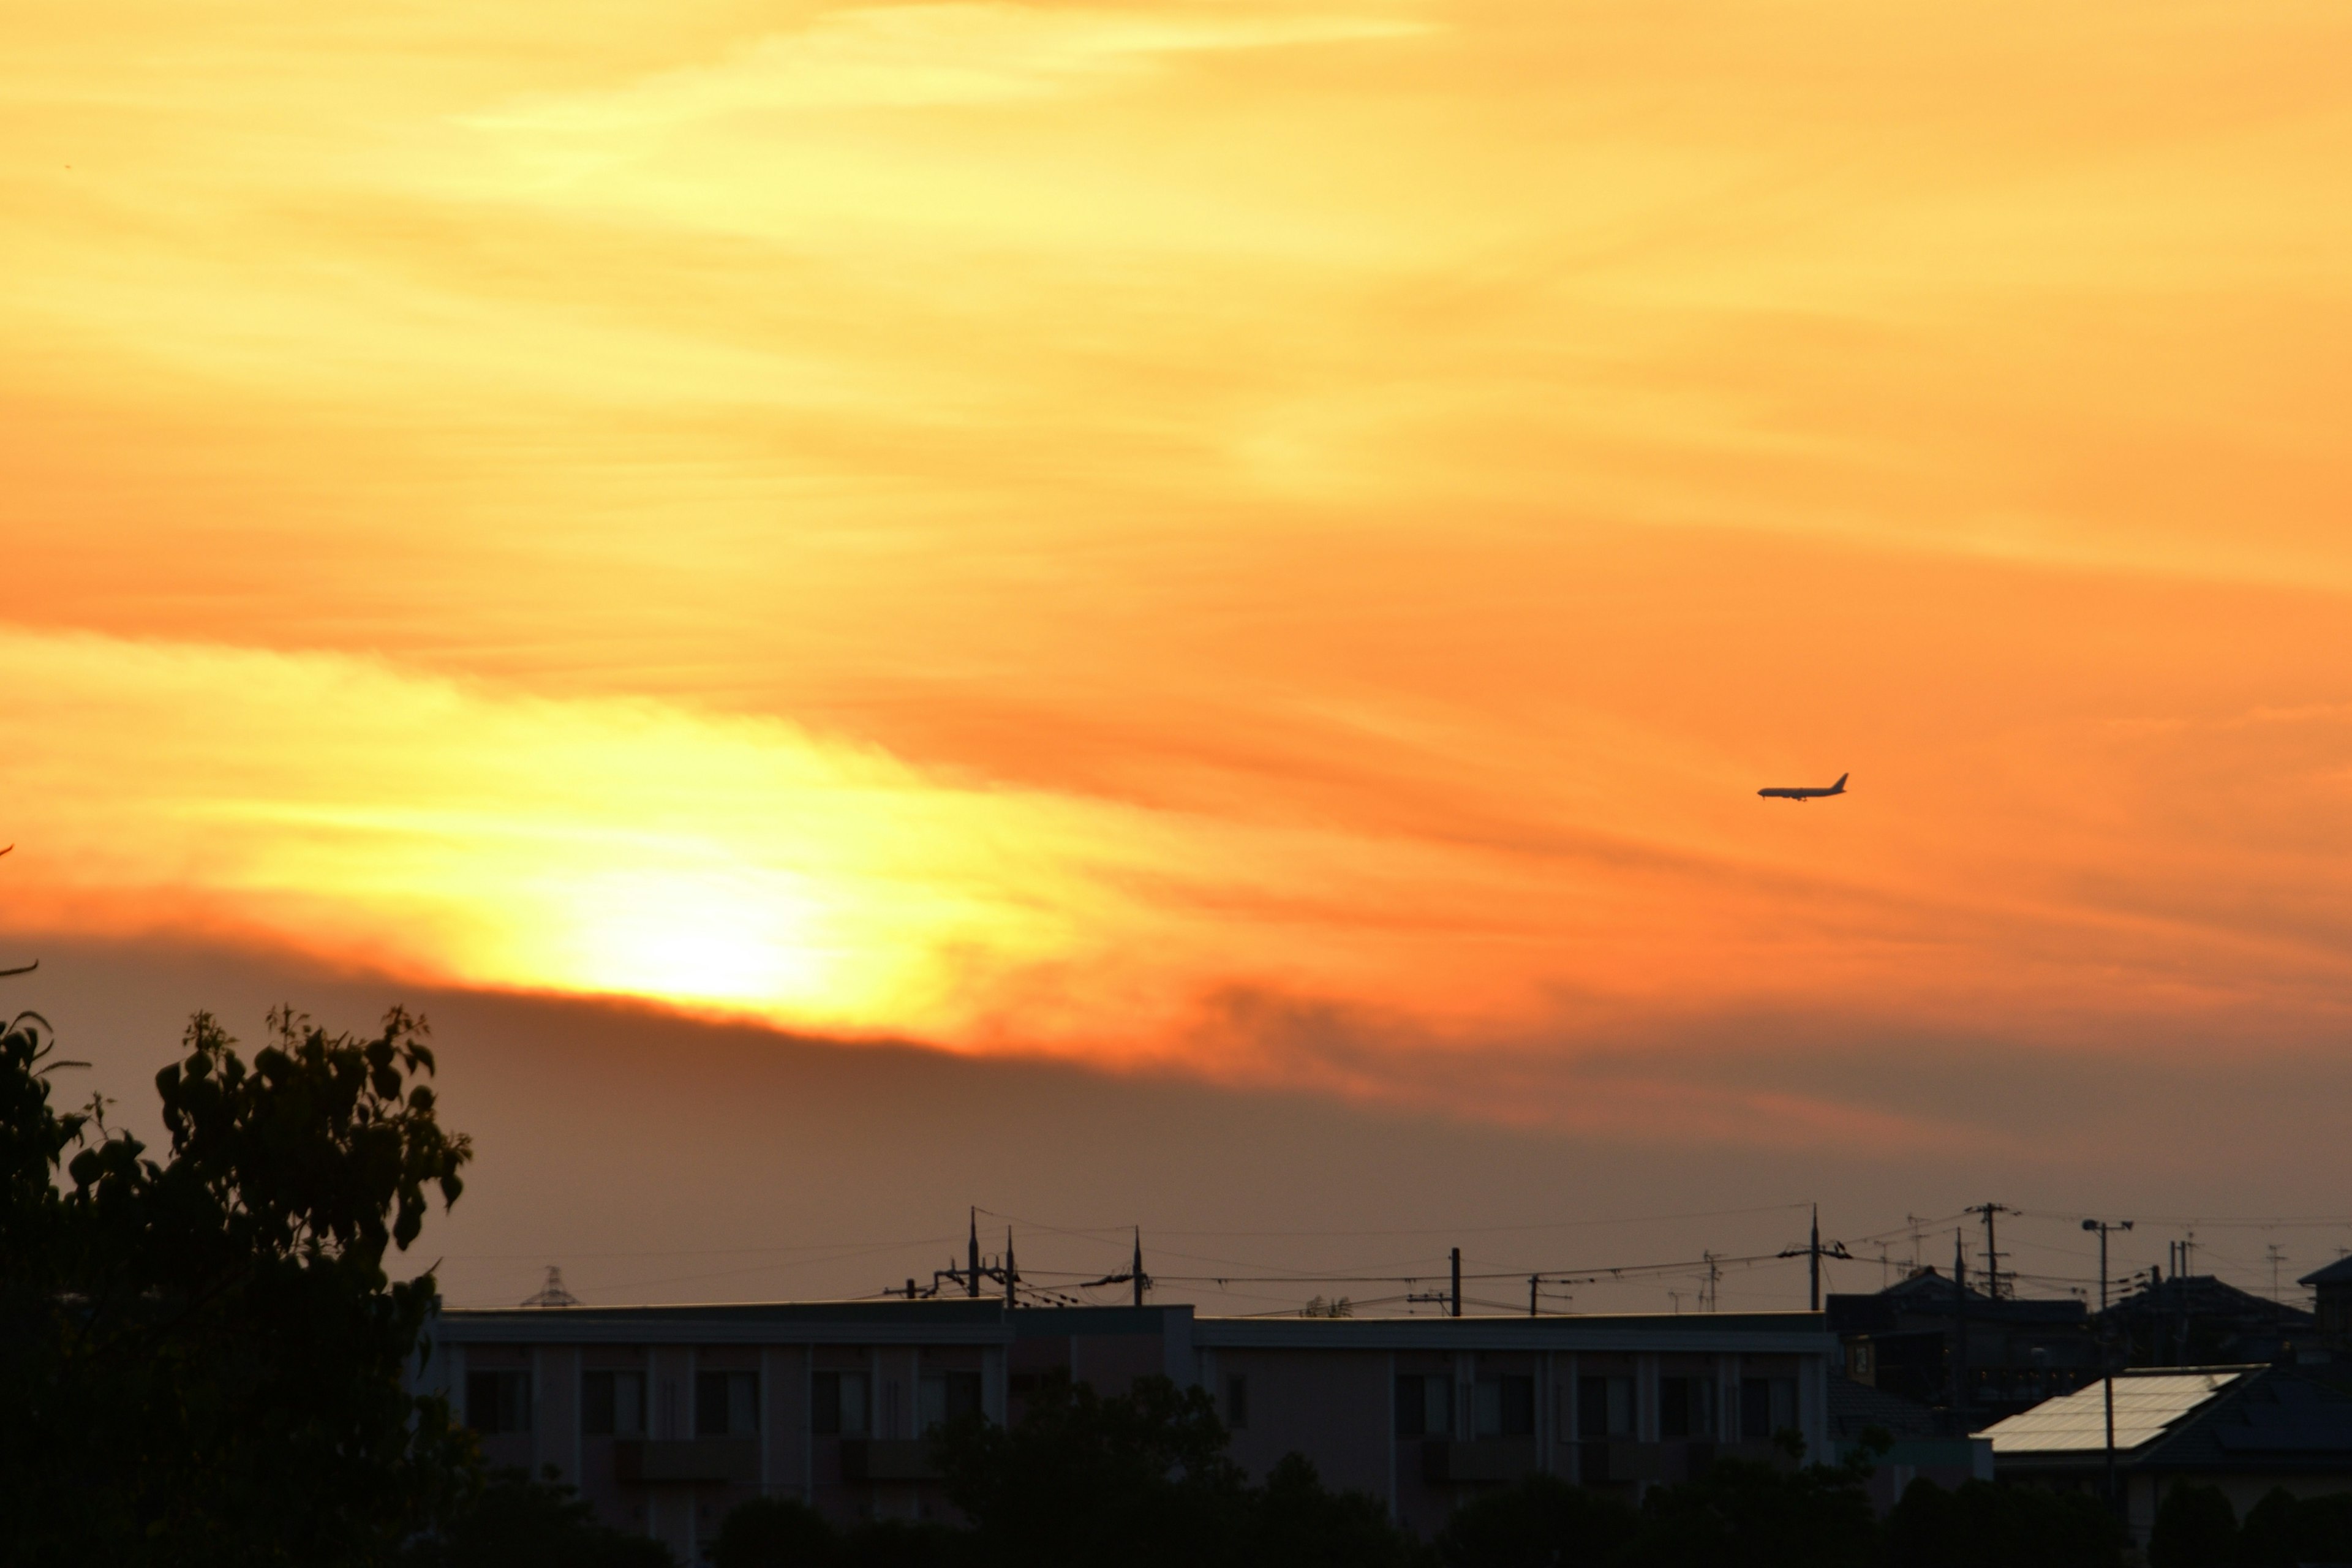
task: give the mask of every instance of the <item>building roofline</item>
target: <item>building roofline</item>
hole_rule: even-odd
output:
[[[1600,1352],[1683,1349],[1693,1352],[1823,1353],[1836,1345],[1818,1313],[1782,1313],[1613,1315],[1536,1318],[1493,1317],[1474,1319],[1203,1319],[1194,1323],[1193,1343],[1203,1348],[1286,1348],[1305,1346],[1375,1349],[1572,1350]],[[1671,1332],[1673,1346],[1664,1345],[1662,1330]]]
[[[1558,1315],[1536,1318],[1500,1315],[1457,1318],[1197,1318],[1190,1305],[1007,1308],[996,1300],[951,1299],[943,1300],[730,1303],[608,1307],[443,1309],[428,1330],[434,1339],[448,1344],[610,1343],[679,1341],[710,1343],[1009,1343],[1016,1339],[1186,1332],[1198,1347],[1278,1347],[1656,1350],[1664,1337],[1690,1351],[1819,1353],[1832,1342],[1822,1314],[1811,1312]]]

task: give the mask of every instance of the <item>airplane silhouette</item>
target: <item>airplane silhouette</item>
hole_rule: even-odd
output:
[[[1845,793],[1846,781],[1850,774],[1842,774],[1833,785],[1826,787],[1771,787],[1761,789],[1757,793],[1762,797],[1789,799],[1802,802],[1814,798],[1832,796]]]

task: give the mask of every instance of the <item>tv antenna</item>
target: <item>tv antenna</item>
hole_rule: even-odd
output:
[[[549,1265],[547,1268],[546,1281],[541,1289],[520,1304],[524,1307],[545,1309],[567,1308],[581,1305],[581,1300],[564,1286],[559,1267]]]

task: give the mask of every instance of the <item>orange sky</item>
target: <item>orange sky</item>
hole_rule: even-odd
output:
[[[2352,1003],[2352,456],[2339,426],[2352,382],[2352,14],[2321,4],[2001,5],[1360,4],[480,6],[99,4],[12,16],[0,58],[0,473],[10,584],[0,635],[0,791],[12,928],[104,938],[192,932],[436,984],[636,994],[820,1030],[1301,1084],[1543,1124],[1739,1129],[1764,1105],[1785,1136],[1916,1140],[1933,1126],[1718,1065],[1789,1039],[1930,1034],[2062,1052],[2295,1052],[2342,1041]],[[1626,1050],[1717,1063],[1669,1092],[1571,1089],[1569,1065]],[[1850,798],[1798,808],[1751,793],[1852,771]]]

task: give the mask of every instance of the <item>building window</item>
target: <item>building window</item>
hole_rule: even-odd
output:
[[[1659,1432],[1662,1438],[1712,1438],[1717,1435],[1717,1384],[1712,1377],[1660,1377],[1659,1382]]]
[[[705,1372],[696,1374],[696,1433],[701,1436],[749,1436],[758,1434],[758,1375],[751,1372]]]
[[[1229,1429],[1237,1431],[1246,1429],[1249,1424],[1249,1390],[1246,1375],[1228,1374],[1225,1380],[1224,1421]]]
[[[974,1372],[940,1372],[923,1374],[919,1383],[919,1427],[924,1434],[948,1423],[982,1412],[982,1375]]]
[[[812,1381],[812,1431],[819,1436],[865,1436],[870,1431],[868,1376],[862,1373],[821,1371],[814,1373]]]
[[[1396,1434],[1404,1436],[1452,1436],[1454,1429],[1454,1384],[1451,1376],[1442,1375],[1402,1375],[1397,1378]]]
[[[1798,1426],[1796,1381],[1792,1378],[1748,1377],[1741,1382],[1741,1437],[1746,1440],[1768,1439],[1783,1430],[1794,1429]]]
[[[1631,1438],[1635,1432],[1633,1380],[1630,1377],[1590,1376],[1579,1379],[1577,1428],[1580,1439]]]
[[[1535,1379],[1528,1375],[1507,1375],[1480,1380],[1473,1388],[1474,1434],[1479,1437],[1531,1436],[1535,1428]]]
[[[646,1435],[645,1374],[639,1372],[593,1370],[583,1373],[582,1404],[582,1429],[584,1435],[634,1437]]]
[[[522,1371],[479,1371],[468,1373],[466,1381],[467,1422],[478,1433],[486,1436],[528,1432],[532,1428],[530,1373]]]

